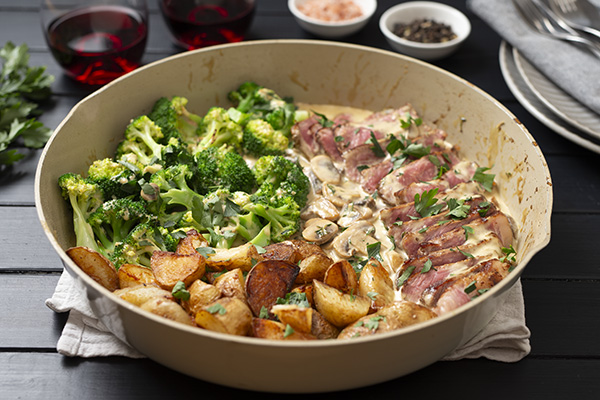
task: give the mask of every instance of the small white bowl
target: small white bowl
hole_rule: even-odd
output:
[[[358,17],[349,20],[329,22],[309,17],[300,11],[298,7],[310,0],[288,0],[288,7],[291,12],[300,26],[307,31],[323,38],[338,38],[350,35],[355,33],[362,29],[368,22],[373,15],[377,7],[377,0],[352,0],[362,10],[362,15]]]
[[[379,22],[380,29],[393,49],[404,54],[424,60],[429,61],[437,60],[446,57],[455,52],[469,35],[471,30],[471,25],[469,20],[463,13],[452,7],[437,2],[415,1],[400,4],[392,7],[383,13]],[[450,26],[457,37],[449,41],[440,43],[424,43],[408,40],[400,37],[393,33],[395,24],[402,23],[408,24],[417,19],[428,19]]]

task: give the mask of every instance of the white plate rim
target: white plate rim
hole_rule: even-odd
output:
[[[566,123],[557,117],[544,105],[537,98],[527,87],[523,87],[526,82],[516,82],[519,80],[523,81],[522,76],[514,76],[510,69],[511,64],[516,73],[516,66],[512,54],[511,47],[506,41],[502,41],[500,47],[499,56],[501,71],[506,83],[510,90],[522,106],[547,127],[565,138],[587,149],[600,154],[600,144],[595,143],[591,140],[585,138],[583,133],[574,133]]]

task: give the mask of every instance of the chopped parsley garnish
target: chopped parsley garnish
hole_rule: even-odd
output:
[[[371,168],[367,165],[360,165],[356,167],[359,172],[363,172],[361,171]]]
[[[474,229],[470,226],[466,225],[463,225],[462,228],[464,230],[465,234],[465,240],[468,240],[469,234],[473,234],[474,233]]]
[[[264,254],[266,251],[267,250],[263,247],[255,244],[254,246],[256,249],[259,255],[260,254]]]
[[[476,281],[474,281],[469,284],[469,285],[465,287],[464,291],[467,295],[468,294],[472,292],[476,289]]]
[[[318,113],[314,111],[312,112],[317,116],[317,120],[319,124],[326,128],[330,128],[334,126],[335,124],[334,122],[330,120],[323,114]]]
[[[369,141],[373,145],[371,148],[376,157],[382,158],[385,157],[385,153],[381,147],[373,131],[371,131],[370,134],[371,137]]]
[[[493,182],[496,174],[485,174],[486,170],[487,171],[491,169],[487,167],[478,167],[472,179],[477,182],[487,191],[491,192],[493,188]]]
[[[462,250],[457,247],[456,249],[463,255],[468,258],[474,258],[474,255],[471,254]]]
[[[420,273],[423,274],[428,272],[432,269],[435,270],[435,268],[433,268],[433,264],[431,260],[432,259],[427,259],[423,266],[423,267]]]
[[[417,193],[414,198],[414,207],[418,214],[422,217],[426,217],[431,216],[437,214],[444,208],[444,204],[436,204],[439,200],[434,196],[438,193],[438,188],[435,188],[424,192],[420,195]]]
[[[499,260],[502,262],[508,261],[511,262],[515,262],[516,260],[515,255],[516,257],[516,252],[512,245],[512,243],[508,248],[502,247],[501,249],[504,254],[506,255]]]
[[[180,299],[181,300],[186,301],[190,299],[190,292],[186,290],[186,287],[184,282],[182,281],[178,281],[174,286],[172,290],[172,294],[176,299]]]
[[[430,147],[419,143],[414,143],[407,139],[402,137],[399,139],[392,135],[388,136],[390,141],[386,148],[388,152],[392,157],[392,161],[395,169],[401,167],[408,157],[412,157],[416,159],[420,158],[430,153]],[[399,150],[401,151],[397,154],[396,154]]]
[[[464,200],[460,199],[459,200],[451,198],[446,201],[449,210],[448,215],[457,219],[463,219],[467,217],[471,206],[464,204]]]
[[[307,308],[311,306],[308,301],[305,293],[295,292],[290,292],[285,295],[285,298],[278,297],[276,301],[276,304],[299,305],[298,306]]]
[[[209,306],[206,310],[212,314],[213,314],[217,313],[221,315],[225,315],[227,311],[226,308],[219,303],[216,303],[211,306]]]
[[[268,319],[269,317],[269,310],[264,306],[262,306],[260,310],[259,315],[258,317],[262,319]]]
[[[344,139],[344,137],[342,136],[335,136],[334,139],[335,142],[342,142]]]
[[[368,297],[373,301],[375,301],[377,296],[380,294],[377,292],[368,292],[367,294],[367,298]]]
[[[288,324],[286,324],[286,325],[283,337],[286,338],[291,335],[295,332],[293,328]]]
[[[484,201],[478,204],[478,213],[481,217],[485,217],[491,205],[492,204],[488,201]]]
[[[385,322],[385,317],[380,315],[381,316],[376,316],[372,317],[365,321],[364,322],[364,326],[369,329],[373,331],[377,330],[379,326],[379,322],[381,321]]]
[[[413,122],[415,126],[419,126],[423,123],[421,118],[413,118],[410,114],[406,114],[406,119],[400,119],[400,124],[401,128],[405,129],[409,129]]]
[[[380,254],[381,246],[381,242],[374,242],[376,243],[368,244],[367,247],[367,251],[369,259],[374,258],[379,261],[383,263],[383,260]]]
[[[398,288],[402,286],[408,279],[412,274],[415,268],[415,266],[408,266],[399,277],[396,282],[396,284]]]
[[[437,174],[436,179],[440,179],[442,175],[451,169],[447,163],[442,164],[436,155],[429,155],[428,160],[433,164],[435,165],[438,170]]]
[[[215,248],[207,247],[199,247],[195,249],[198,253],[205,257],[208,257],[208,255],[216,253],[214,249]]]
[[[233,217],[238,215],[241,211],[241,207],[232,201],[228,198],[226,198],[225,201],[224,209],[223,214],[225,217]]]

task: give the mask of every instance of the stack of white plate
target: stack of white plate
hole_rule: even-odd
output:
[[[523,106],[547,127],[571,141],[600,154],[600,115],[591,110],[566,93],[547,78],[524,58],[516,48],[512,48],[507,42],[502,42],[500,49],[500,64],[503,76],[512,93]]]

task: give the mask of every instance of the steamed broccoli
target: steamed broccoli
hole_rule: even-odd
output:
[[[236,115],[240,113],[233,114],[221,107],[211,107],[208,111],[202,118],[198,131],[200,135],[200,140],[195,148],[194,153],[195,154],[209,147],[219,147],[226,145],[238,150],[241,144],[243,130],[241,125],[232,118],[232,115]]]
[[[61,189],[63,197],[69,202],[73,210],[73,222],[77,246],[84,246],[99,252],[99,249],[94,238],[94,234],[91,226],[87,222],[88,217],[99,207],[102,205],[104,196],[102,191],[99,185],[80,175],[72,173],[65,173],[58,178],[58,183]]]
[[[122,265],[126,263],[150,267],[150,260],[154,251],[175,251],[178,240],[163,228],[154,226],[148,223],[143,223],[137,225],[130,233],[123,242],[117,244],[112,258],[113,263],[117,269]]]
[[[145,115],[136,118],[127,126],[124,140],[117,146],[117,159],[120,159],[123,154],[135,154],[137,162],[145,166],[162,161],[164,145],[162,143],[165,137],[160,127]]]
[[[274,242],[280,242],[288,239],[293,235],[298,232],[300,224],[300,210],[297,203],[290,196],[280,199],[277,206],[273,206],[268,204],[258,203],[249,203],[244,208],[245,211],[253,213],[265,220],[270,231],[270,240]]]
[[[147,223],[155,218],[146,211],[145,204],[141,201],[135,201],[125,197],[108,201],[104,203],[93,212],[89,217],[87,221],[91,226],[98,244],[99,251],[110,259],[112,257],[116,244],[123,242],[135,226],[141,223]]]
[[[198,138],[198,127],[201,122],[202,117],[191,112],[186,107],[188,102],[187,98],[176,96],[170,99],[163,97],[156,101],[148,117],[156,123],[160,127],[167,137],[180,137],[185,143],[195,143]]]
[[[289,139],[281,130],[275,130],[271,124],[264,120],[258,119],[253,119],[246,124],[243,133],[242,145],[244,150],[248,153],[256,156],[271,155],[282,155],[289,146]]]
[[[104,158],[93,162],[88,169],[88,178],[99,185],[103,192],[104,196],[104,200],[109,200],[139,194],[140,188],[138,183],[140,170],[128,164],[119,163],[110,158]]]
[[[203,150],[196,155],[197,171],[195,176],[197,188],[200,193],[205,194],[218,188],[229,190],[231,192],[242,191],[248,193],[254,189],[256,184],[254,176],[243,157],[236,152],[225,147],[217,149],[217,148],[210,147]]]
[[[291,196],[301,210],[306,204],[310,188],[310,182],[298,164],[282,156],[263,156],[257,160],[253,168],[257,183],[259,187],[257,191],[254,195],[254,199],[265,203],[277,206],[279,205],[279,199]],[[263,199],[270,199],[266,201]]]

